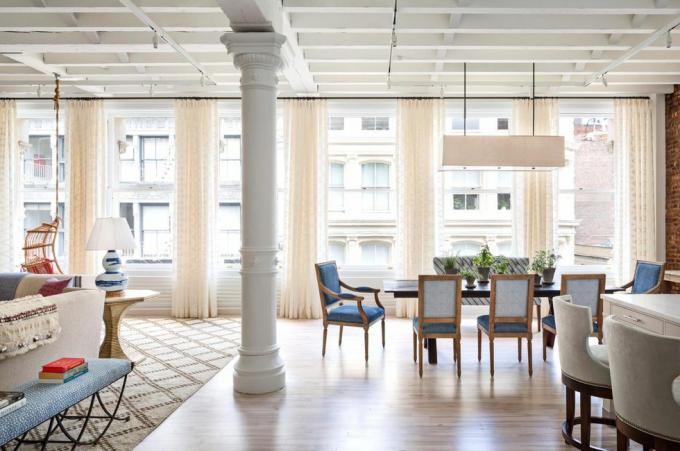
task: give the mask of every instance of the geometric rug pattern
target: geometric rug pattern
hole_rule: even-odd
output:
[[[114,421],[109,430],[96,447],[83,447],[83,449],[94,449],[115,451],[131,450],[156,428],[168,416],[221,369],[227,365],[235,355],[240,341],[240,318],[225,318],[221,317],[201,320],[162,318],[138,318],[133,317],[123,319],[121,325],[121,340],[125,353],[135,361],[134,371],[128,377],[124,398],[119,411],[119,415],[131,414],[128,422]],[[109,406],[117,396],[120,383],[101,393]],[[96,420],[85,435],[92,434],[101,429],[101,423]],[[51,445],[49,449],[62,450],[71,447]],[[86,403],[82,402],[76,410],[85,412]]]

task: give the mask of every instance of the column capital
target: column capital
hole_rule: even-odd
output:
[[[282,52],[282,46],[287,41],[284,35],[274,32],[237,32],[235,33],[226,33],[221,37],[221,41],[226,47],[229,54],[233,56],[235,65],[241,69],[249,63],[270,66],[273,70],[277,70],[283,65]]]

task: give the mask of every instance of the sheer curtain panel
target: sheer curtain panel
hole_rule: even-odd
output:
[[[438,170],[441,159],[444,113],[443,102],[437,98],[424,100],[399,100],[397,108],[397,121],[398,139],[397,143],[398,209],[397,233],[398,265],[402,278],[417,279],[419,274],[430,274],[434,272],[433,267],[438,231],[436,208],[440,175]],[[400,317],[414,317],[417,312],[417,301],[410,299],[396,299],[396,314]]]
[[[557,248],[557,171],[528,171],[516,173],[514,177],[513,200],[513,239],[514,255],[532,258],[536,251]],[[535,135],[550,136],[559,135],[559,105],[557,99],[540,99],[535,101]],[[513,102],[512,130],[514,135],[532,135],[532,100],[518,99]]]
[[[656,245],[655,157],[653,147],[652,111],[649,99],[615,99],[614,104],[614,159],[616,167],[615,188],[615,219],[614,258],[617,275],[622,282],[631,280],[637,259],[656,260]]]
[[[286,100],[284,104],[284,137],[287,159],[287,182],[286,217],[284,251],[284,262],[280,311],[280,316],[286,318],[315,319],[321,317],[321,309],[314,267],[315,263],[324,259],[326,252],[326,218],[327,138],[328,118],[326,100]]]
[[[217,229],[219,149],[217,104],[215,100],[176,100],[175,105],[175,196],[174,200],[173,259],[174,283],[172,301],[172,315],[179,318],[206,318],[217,316],[216,272],[217,266]]]
[[[98,100],[73,100],[67,102],[65,136],[67,196],[65,220],[67,241],[68,269],[69,274],[96,274],[100,266],[98,258],[101,254],[86,250],[86,243],[96,218],[104,213],[104,198],[106,190],[105,176],[106,146],[106,125],[103,101]]]
[[[16,114],[16,105],[14,100],[0,100],[0,229],[3,233],[0,237],[0,272],[10,272],[17,271],[21,253],[23,207],[21,197],[22,171],[21,165],[22,161],[17,142],[18,138]]]

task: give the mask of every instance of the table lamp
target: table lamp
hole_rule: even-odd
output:
[[[103,258],[102,262],[105,272],[96,276],[95,283],[98,288],[106,292],[107,297],[121,296],[128,285],[128,278],[126,274],[120,271],[122,266],[122,262],[117,250],[120,249],[134,249],[135,242],[126,219],[118,217],[97,218],[91,233],[86,246],[86,250],[106,250],[107,252]]]

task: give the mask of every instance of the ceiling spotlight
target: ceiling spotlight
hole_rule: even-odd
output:
[[[159,36],[157,32],[155,30],[154,33],[152,40],[153,47],[154,49],[158,49],[159,43]]]
[[[672,37],[670,29],[667,33],[666,38],[666,48],[669,49],[672,47]]]
[[[604,87],[606,88],[608,87],[608,83],[606,78],[606,74],[604,74],[601,76],[601,80]]]

